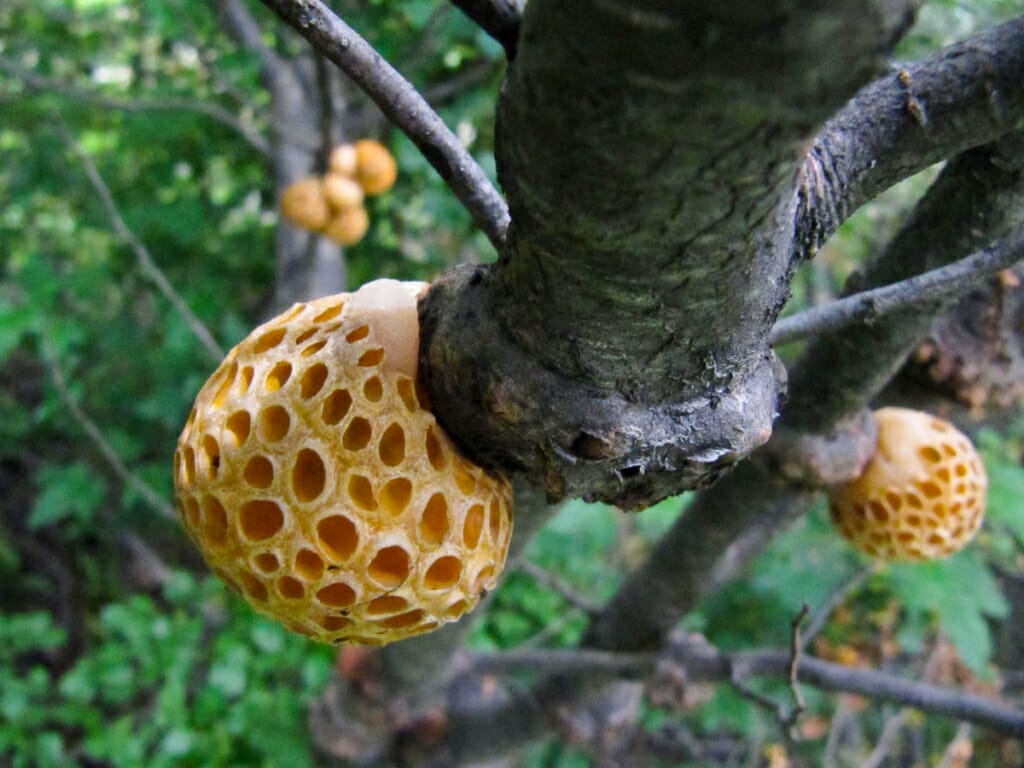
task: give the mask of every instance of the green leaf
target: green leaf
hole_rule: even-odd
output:
[[[68,465],[46,467],[38,474],[42,490],[36,498],[28,519],[28,526],[34,529],[60,522],[70,518],[80,521],[90,521],[106,495],[107,485],[105,480],[94,473],[84,463],[76,462]]]
[[[1001,618],[1007,615],[1009,607],[988,565],[976,551],[968,550],[947,559],[921,564],[901,564],[891,566],[888,575],[890,585],[907,610],[913,612],[931,612],[936,616],[942,629],[956,646],[964,662],[976,672],[982,672],[989,661],[992,649],[992,642],[986,618]]]

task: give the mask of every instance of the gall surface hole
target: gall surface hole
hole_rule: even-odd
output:
[[[290,363],[286,361],[279,361],[272,369],[267,377],[265,386],[268,392],[274,392],[279,390],[286,384],[290,377],[292,372],[292,367]]]
[[[432,495],[425,506],[419,528],[421,536],[427,543],[435,545],[440,544],[449,531],[448,507],[446,499],[443,493],[437,492]]]
[[[352,399],[349,393],[343,389],[339,389],[332,392],[325,400],[322,407],[322,417],[325,424],[333,426],[341,422],[347,413],[352,403]]]
[[[356,597],[356,593],[349,585],[342,583],[333,583],[319,590],[316,594],[321,603],[333,608],[346,608],[354,604]]]
[[[305,594],[304,586],[296,579],[290,576],[281,576],[277,581],[277,591],[283,598],[295,600],[303,598]]]
[[[402,597],[390,595],[386,595],[372,600],[367,607],[367,613],[379,615],[393,613],[404,610],[409,606],[408,601]]]
[[[352,624],[351,620],[341,616],[333,616],[327,615],[318,619],[318,623],[325,629],[332,632],[341,630]]]
[[[340,315],[344,307],[344,303],[340,303],[327,308],[318,314],[313,320],[314,323],[323,323],[334,319]]]
[[[279,569],[280,563],[276,555],[270,552],[263,552],[254,556],[253,560],[253,564],[256,569],[261,572],[267,574],[273,573]]]
[[[275,405],[264,409],[260,416],[260,426],[263,438],[269,442],[275,442],[284,438],[290,429],[291,417],[288,411],[281,406]]]
[[[400,546],[389,546],[379,551],[368,566],[368,572],[371,578],[385,588],[395,588],[402,584],[408,577],[410,569],[410,558],[407,552]]]
[[[278,504],[270,500],[254,500],[246,503],[241,507],[239,515],[239,522],[242,533],[248,539],[252,541],[264,540],[273,536],[283,527],[284,521],[283,512]]]
[[[363,367],[371,367],[379,364],[384,359],[384,349],[378,348],[374,349],[368,350],[361,355],[358,361],[358,364]]]
[[[362,509],[368,511],[374,511],[377,507],[377,502],[374,496],[372,485],[369,479],[360,475],[354,475],[349,478],[347,489],[348,494],[353,504]]]
[[[484,505],[474,504],[466,514],[463,530],[463,539],[466,546],[471,549],[475,548],[479,543],[484,521]]]
[[[326,472],[324,462],[317,451],[307,448],[299,451],[293,468],[292,479],[293,489],[297,498],[303,502],[309,502],[320,496],[324,489],[326,480]]]
[[[273,466],[269,459],[263,456],[255,456],[247,462],[243,472],[244,478],[248,484],[254,487],[262,489],[268,488],[272,485],[274,477],[274,471]]]
[[[253,352],[258,355],[263,353],[279,345],[283,340],[287,332],[287,327],[282,327],[267,332],[258,338],[254,344],[253,348]]]
[[[392,424],[385,431],[379,442],[379,455],[382,462],[388,466],[395,467],[403,462],[405,455],[405,436],[403,428],[397,424]]]
[[[445,465],[445,457],[444,450],[439,439],[435,433],[433,426],[427,428],[426,437],[426,447],[429,461],[435,470],[442,470]]]
[[[326,340],[322,340],[313,343],[304,348],[301,352],[301,357],[309,357],[322,349],[327,344]]]
[[[369,334],[369,330],[368,326],[364,325],[358,327],[346,335],[346,339],[350,344],[366,338]]]
[[[349,558],[357,548],[359,541],[359,536],[355,525],[349,518],[339,515],[334,515],[323,519],[317,524],[317,532],[323,549],[329,561],[343,561]]]
[[[306,370],[301,379],[300,388],[300,394],[303,399],[310,399],[319,393],[323,386],[328,376],[328,371],[327,366],[321,363],[317,363]]]
[[[451,587],[461,578],[462,565],[458,558],[451,556],[444,556],[435,561],[429,568],[424,577],[424,586],[429,589],[446,589]]]
[[[325,569],[325,565],[322,558],[316,553],[311,550],[303,549],[297,553],[295,560],[295,570],[299,576],[309,581],[316,581],[321,577]]]
[[[425,615],[423,610],[418,609],[411,611],[376,622],[381,626],[390,629],[398,629],[412,626],[420,622]]]
[[[204,435],[201,442],[201,446],[204,456],[207,473],[210,479],[216,479],[220,464],[220,448],[216,439],[210,435]]]
[[[415,412],[418,408],[415,392],[415,387],[412,381],[407,378],[399,378],[396,385],[398,393],[406,408],[411,412]]]
[[[223,506],[216,497],[208,495],[203,498],[202,506],[203,514],[203,531],[206,542],[210,545],[216,547],[225,544],[227,540],[228,524],[227,515]]]
[[[194,449],[190,446],[186,446],[184,452],[184,469],[185,479],[188,484],[194,483],[195,479],[195,464],[196,466]]]
[[[230,434],[236,448],[241,447],[245,442],[249,435],[251,427],[251,418],[249,412],[244,410],[240,410],[233,413],[228,417],[225,423],[225,427]]]
[[[369,421],[361,417],[355,417],[351,421],[345,431],[342,441],[344,448],[351,451],[361,450],[370,442],[372,435],[372,429]]]
[[[225,370],[217,391],[212,401],[212,408],[221,408],[226,399],[231,386],[235,379],[237,373],[238,367],[237,363],[232,362]]]
[[[921,459],[928,463],[935,464],[940,463],[943,458],[941,452],[933,446],[927,445],[929,446],[923,446],[918,449],[918,454]]]
[[[386,513],[396,517],[402,513],[408,505],[412,495],[412,484],[410,480],[400,476],[389,481],[381,489],[381,506]]]
[[[310,328],[300,334],[295,340],[296,346],[300,346],[311,338],[318,333],[319,329],[315,328]]]
[[[363,392],[367,400],[371,402],[379,402],[383,396],[383,388],[381,380],[375,376],[370,378],[364,383]]]
[[[246,366],[241,369],[239,377],[239,393],[243,395],[247,393],[252,383],[254,376],[254,368],[251,366]]]
[[[458,600],[447,608],[445,612],[445,617],[450,620],[454,620],[460,618],[466,611],[468,607],[468,604],[466,600]]]
[[[252,574],[247,571],[243,571],[240,573],[243,589],[247,595],[261,602],[265,602],[268,596],[268,592],[264,584]]]

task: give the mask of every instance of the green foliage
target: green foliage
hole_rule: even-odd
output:
[[[255,615],[211,578],[197,583],[189,574],[175,573],[159,599],[141,595],[105,605],[90,630],[86,650],[70,669],[60,674],[46,662],[67,643],[64,631],[54,626],[48,613],[0,615],[0,672],[5,682],[0,692],[0,761],[18,768],[57,768],[87,759],[119,768],[162,766],[219,766],[260,765],[302,768],[313,765],[305,722],[305,706],[326,680],[331,667],[332,652]]]

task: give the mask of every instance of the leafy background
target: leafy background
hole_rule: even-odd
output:
[[[208,5],[178,0],[7,0],[0,7],[0,581],[0,762],[14,766],[313,766],[304,713],[331,673],[334,653],[257,616],[210,578],[178,528],[115,471],[82,420],[89,419],[131,474],[170,501],[172,450],[192,399],[215,364],[116,232],[67,137],[71,136],[95,163],[127,223],[195,314],[227,348],[265,315],[274,280],[275,195],[265,156],[203,110],[214,104],[266,137],[273,135],[256,61],[222,34]],[[686,624],[725,648],[786,644],[791,620],[803,603],[820,606],[841,585],[860,580],[814,645],[821,656],[918,674],[939,648],[955,648],[955,682],[983,686],[995,678],[993,663],[1009,652],[1024,609],[1004,597],[1004,586],[1024,572],[1024,421],[1004,418],[997,426],[973,425],[992,481],[989,522],[970,550],[935,565],[873,568],[836,538],[822,507],[779,537],[743,578],[708,599]],[[583,604],[604,601],[686,505],[683,497],[630,517],[603,506],[569,502],[528,548],[531,567],[510,573],[470,640],[478,648],[571,646],[586,627]],[[419,87],[451,90],[439,111],[493,176],[493,104],[502,69],[501,50],[447,3],[431,0],[343,2],[346,18]],[[345,255],[351,285],[380,276],[429,279],[454,262],[492,259],[490,247],[410,142],[389,132],[402,174],[394,191],[372,201],[370,236]],[[888,237],[935,170],[907,181],[858,213],[796,282],[793,310],[829,293]],[[705,693],[682,715],[650,708],[649,728],[679,717],[696,732],[748,743],[755,762],[779,737],[768,717],[724,686]],[[896,58],[910,59],[1023,10],[1019,0],[928,3]],[[850,700],[809,694],[804,754],[820,753],[831,721]],[[535,746],[519,759],[526,765],[587,766],[588,756],[555,741]],[[839,756],[858,765],[892,711],[863,706],[856,715],[862,748]],[[921,721],[915,724],[925,758],[934,760],[954,733],[951,723]],[[254,3],[268,43],[290,56],[305,49]],[[982,735],[975,746],[980,764],[1013,764],[1021,752]],[[575,595],[549,587],[536,568],[559,577]]]

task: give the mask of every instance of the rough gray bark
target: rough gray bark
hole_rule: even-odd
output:
[[[788,293],[795,202],[789,195],[803,146],[818,125],[878,68],[879,57],[906,26],[913,3],[777,3],[726,9],[704,3],[558,3],[535,0],[525,10],[519,47],[499,103],[499,172],[513,214],[508,243],[496,268],[451,274],[437,285],[423,304],[423,370],[442,424],[482,462],[524,471],[556,497],[570,494],[636,508],[707,482],[768,438],[781,382],[765,337]]]

